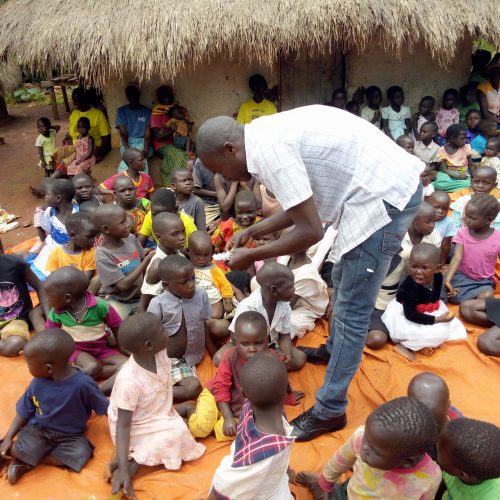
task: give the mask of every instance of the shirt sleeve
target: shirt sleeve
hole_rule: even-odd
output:
[[[233,290],[230,284],[222,270],[216,266],[211,269],[211,274],[213,282],[216,287],[220,292],[223,298],[233,298],[234,294]]]
[[[472,149],[470,144],[466,144],[464,145],[465,151],[465,153],[467,157],[468,157],[472,155]]]
[[[33,381],[21,397],[17,402],[16,407],[16,413],[23,418],[27,420],[31,419],[35,414],[36,408],[33,401]]]
[[[389,112],[387,107],[383,107],[382,109],[381,107],[381,119],[388,120],[389,118]]]
[[[443,145],[437,150],[436,155],[436,159],[439,161],[443,161],[447,159],[447,156]]]
[[[103,181],[100,185],[100,187],[101,187],[108,190],[113,190],[114,186],[114,184],[116,177],[120,174],[114,174],[114,175]]]
[[[89,377],[88,377],[85,386],[85,398],[86,406],[91,409],[94,410],[97,415],[106,415],[108,410],[109,402],[97,385],[96,382]]]
[[[183,223],[185,228],[186,238],[186,248],[188,243],[189,237],[193,232],[197,231],[198,228],[197,228],[193,218],[189,215],[183,212],[178,213]]]
[[[152,216],[150,210],[145,216],[143,223],[140,230],[139,229],[139,234],[143,235],[148,237],[152,235]]]
[[[228,353],[232,351],[226,351],[223,356],[220,362],[215,376],[212,380],[212,392],[217,403],[222,402],[230,403],[231,399],[231,389],[233,378],[231,367],[228,361]]]
[[[45,267],[47,271],[52,272],[60,268],[59,267],[58,256],[59,250],[58,248],[54,248],[50,253],[48,257],[47,262]]]
[[[404,315],[407,320],[417,324],[426,325],[433,325],[435,322],[435,317],[431,315],[423,313],[417,311],[417,307],[419,304],[418,292],[412,284],[411,278],[404,281],[397,293],[397,298],[402,304]]]
[[[59,328],[63,325],[60,322],[56,320],[56,317],[54,313],[54,309],[52,308],[51,308],[48,315],[45,325],[46,330],[47,329],[52,328]]]
[[[201,199],[197,198],[199,199],[196,199],[195,208],[195,224],[198,230],[206,230],[207,225],[206,222],[206,218],[204,205]]]
[[[147,182],[149,187],[145,190],[148,193],[152,193],[154,190],[154,186],[153,182],[151,178],[148,174],[142,174],[144,178],[142,182],[146,181]]]
[[[111,254],[106,251],[102,251],[104,247],[99,247],[97,255],[96,262],[97,271],[99,275],[101,282],[103,286],[111,286],[113,285],[125,277],[125,276],[115,262],[114,262],[112,254]]]
[[[340,475],[350,470],[356,461],[356,441],[362,439],[363,432],[363,428],[358,428],[355,432],[339,450],[333,454],[324,467],[320,478],[328,484],[332,485],[339,479]]]
[[[109,305],[109,309],[107,314],[104,319],[104,323],[109,327],[112,329],[118,328],[121,325],[122,321],[121,317],[119,315],[112,305]]]
[[[46,233],[50,233],[52,228],[51,221],[51,217],[50,213],[52,209],[52,207],[48,207],[44,212],[41,219],[41,224],[42,230],[43,228]]]
[[[41,133],[40,135],[38,135],[36,140],[35,142],[35,146],[38,147],[43,147],[44,143],[44,137]]]
[[[92,250],[88,250],[84,251],[84,254],[82,258],[82,271],[92,271],[96,270],[95,253],[95,249],[90,249]]]
[[[298,150],[297,145],[289,142],[282,141],[276,144],[271,144],[267,143],[261,148],[257,152],[253,162],[256,166],[259,179],[274,195],[285,211],[295,206],[312,197],[313,194],[306,168]]]
[[[117,111],[115,123],[115,127],[117,128],[122,125],[125,125],[125,114],[124,109],[123,107],[119,107]]]
[[[463,228],[459,230],[453,238],[452,241],[453,243],[458,244],[464,245],[464,239]]]
[[[405,106],[403,107],[404,113],[402,116],[402,118],[406,120],[407,119],[411,119],[411,112],[409,107]]]
[[[105,116],[103,112],[100,110],[96,110],[99,111],[98,115],[98,119],[97,126],[99,134],[101,137],[110,135],[110,129],[108,121]]]
[[[131,235],[132,240],[139,254],[141,262],[144,259],[145,253],[144,249],[140,244],[137,239],[134,235]]]

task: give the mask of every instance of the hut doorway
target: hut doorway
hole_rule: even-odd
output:
[[[329,52],[310,54],[303,51],[299,53],[293,52],[281,56],[279,61],[280,71],[280,100],[281,112],[298,107],[313,104],[323,104],[331,100],[332,91],[336,88],[345,84],[345,67],[344,56],[340,50],[333,49]]]

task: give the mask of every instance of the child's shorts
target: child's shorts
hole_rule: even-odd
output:
[[[171,368],[172,384],[174,385],[184,379],[189,377],[193,377],[198,378],[195,367],[190,367],[184,358],[171,358]]]
[[[40,464],[46,456],[50,456],[56,459],[70,469],[79,473],[91,457],[93,453],[94,447],[86,437],[82,434],[77,434],[65,433],[53,430],[46,429],[35,424],[27,424],[20,431],[14,444],[15,448],[16,457],[22,461],[34,467]]]
[[[451,282],[452,286],[456,289],[458,289],[458,295],[449,299],[449,303],[458,304],[466,300],[476,298],[482,291],[494,291],[494,287],[495,285],[493,281],[488,279],[474,280],[470,279],[461,272],[457,271]]]
[[[108,346],[107,341],[107,335],[97,340],[88,342],[76,342],[76,348],[72,355],[71,355],[69,359],[69,363],[74,364],[77,358],[80,353],[85,352],[89,354],[95,358],[99,361],[112,356],[118,355],[121,353],[116,349],[114,349]]]
[[[26,341],[30,340],[29,326],[27,322],[23,320],[18,319],[14,319],[0,326],[0,340],[4,341],[10,337],[14,336],[18,336],[22,338]]]

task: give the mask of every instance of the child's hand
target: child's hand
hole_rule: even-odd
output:
[[[282,352],[281,358],[286,367],[288,368],[288,366],[290,363],[292,359],[291,353],[290,355],[283,353]]]
[[[291,393],[286,395],[285,402],[286,405],[295,406],[299,404],[301,400],[305,397],[305,393],[301,391],[292,391]]]
[[[143,260],[143,262],[147,262],[149,263],[151,261],[155,254],[155,251],[153,250],[146,254]]]
[[[227,314],[231,313],[233,311],[234,307],[233,303],[231,298],[225,298],[227,299],[223,299],[223,304],[224,312]]]
[[[450,282],[445,282],[445,286],[447,290],[447,297],[449,298],[453,298],[458,294],[459,290],[454,288],[451,284]]]
[[[435,323],[444,323],[451,322],[454,318],[455,317],[453,313],[449,311],[449,312],[443,314],[435,318]]]
[[[10,449],[12,445],[12,439],[6,438],[4,438],[0,443],[0,456],[3,458],[7,457]]]
[[[114,495],[119,492],[121,492],[123,497],[135,500],[136,498],[135,492],[133,488],[130,476],[127,470],[123,471],[119,468],[117,472],[113,477],[112,488],[112,494]]]
[[[229,436],[235,436],[237,431],[237,423],[235,419],[233,418],[224,419],[223,427],[222,430],[224,435]]]
[[[376,123],[377,122],[380,120],[381,116],[381,111],[379,110],[377,110],[374,112],[373,119]]]

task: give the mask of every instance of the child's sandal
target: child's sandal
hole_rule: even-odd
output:
[[[7,470],[7,479],[9,484],[13,485],[25,474],[33,469],[33,467],[17,459],[15,459],[9,466]]]

